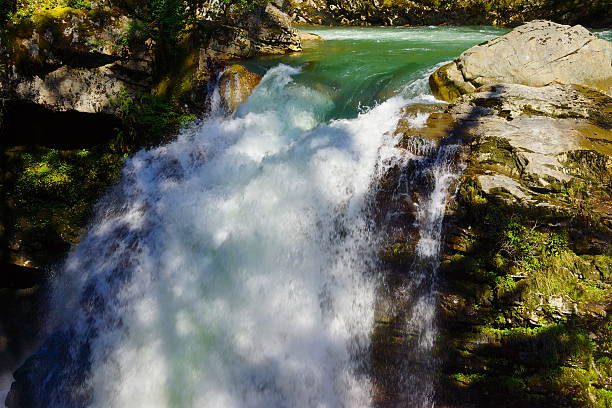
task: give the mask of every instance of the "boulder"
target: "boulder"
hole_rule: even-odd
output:
[[[96,10],[85,11],[65,7],[35,12],[33,17],[8,26],[7,77],[0,88],[3,97],[16,101],[25,101],[56,111],[71,111],[91,113],[113,113],[114,108],[111,102],[114,95],[123,88],[133,92],[137,89],[147,89],[151,84],[154,67],[153,45],[152,40],[144,38],[140,41],[134,41],[128,48],[128,43],[135,34],[128,17],[114,11]]]
[[[612,93],[612,68],[610,64],[612,57],[612,44],[608,41],[598,38],[582,26],[568,26],[541,20],[536,20],[515,29],[505,35],[471,48],[461,54],[458,59],[436,71],[430,78],[430,85],[435,96],[446,101],[452,101],[462,94],[473,92],[481,86],[496,83],[513,83],[531,86],[544,86],[556,83],[581,85],[601,91],[609,95]]]
[[[290,18],[271,3],[268,3],[265,8],[257,8],[252,11],[245,11],[229,18],[228,20],[213,27],[208,27],[207,31],[213,32],[204,48],[207,54],[216,59],[224,60],[242,58],[247,58],[258,55],[283,54],[289,52],[297,52],[302,50],[298,31],[292,27]]]
[[[227,110],[231,112],[235,111],[241,104],[245,102],[255,87],[261,80],[261,76],[251,72],[241,65],[233,64],[223,71],[219,79],[219,93],[221,97],[222,103]]]
[[[304,32],[300,31],[299,34],[300,41],[323,41],[324,39],[320,36],[316,34],[312,33]]]

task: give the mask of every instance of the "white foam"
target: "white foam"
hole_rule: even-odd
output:
[[[168,145],[138,153],[126,163],[122,183],[101,206],[97,223],[68,259],[56,297],[68,310],[79,336],[91,336],[92,326],[99,330],[92,342],[92,407],[263,407],[286,406],[305,407],[370,406],[371,385],[367,376],[357,371],[358,355],[365,355],[373,320],[375,286],[370,265],[376,249],[376,236],[362,211],[372,184],[395,152],[389,135],[406,100],[397,96],[352,119],[319,124],[318,112],[332,102],[314,91],[301,88],[290,80],[299,70],[282,65],[272,69],[233,118],[214,117],[201,122]],[[83,311],[82,299],[92,297],[92,286],[104,309]]]

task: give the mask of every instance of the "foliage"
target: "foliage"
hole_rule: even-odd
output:
[[[4,209],[10,213],[14,224],[9,226],[9,233],[13,236],[30,237],[24,241],[35,246],[41,242],[64,241],[75,241],[78,237],[80,229],[91,215],[91,205],[98,197],[120,174],[124,156],[116,154],[105,147],[67,151],[37,147],[10,148],[5,151],[5,155],[10,158],[8,168],[13,176],[4,187],[9,200],[4,204],[9,206]]]
[[[139,146],[157,144],[167,139],[173,135],[187,122],[194,119],[194,115],[187,115],[177,112],[165,98],[148,94],[144,92],[131,93],[123,88],[112,100],[123,123],[123,129],[119,130],[113,146],[117,150],[128,151]]]
[[[471,402],[480,401],[483,394],[487,394],[487,402],[476,406],[506,406],[509,396],[521,406],[609,407],[611,402],[610,395],[598,387],[610,377],[609,356],[612,351],[612,321],[598,305],[609,303],[611,285],[606,279],[611,260],[608,245],[594,247],[592,243],[605,238],[606,230],[596,227],[589,209],[592,203],[585,198],[577,205],[564,209],[510,201],[500,192],[484,193],[476,178],[467,176],[459,187],[456,210],[462,234],[453,240],[453,252],[446,260],[442,270],[453,296],[462,298],[458,305],[466,304],[464,312],[446,311],[454,330],[447,332],[446,344],[451,362],[444,382],[450,401],[467,397]],[[563,189],[547,193],[546,200],[555,200],[568,191]],[[596,189],[596,177],[591,177],[595,184],[580,184],[591,196]],[[459,323],[466,313],[469,317],[469,325]],[[487,294],[487,288],[492,288],[492,295]]]
[[[221,3],[230,9],[240,9],[253,10],[257,6],[264,6],[266,1],[258,0],[221,0]]]
[[[7,17],[14,17],[18,19],[27,18],[36,12],[42,10],[48,10],[60,7],[71,7],[77,9],[88,10],[92,9],[92,4],[90,0],[17,0],[14,8],[8,13]]]
[[[65,6],[77,9],[85,10],[89,10],[92,9],[92,5],[90,0],[66,0],[65,2]]]
[[[31,205],[33,200],[40,202],[47,201],[65,201],[76,202],[84,199],[83,190],[85,186],[89,188],[106,184],[115,179],[121,166],[122,158],[115,159],[111,153],[93,152],[89,150],[69,151],[62,151],[55,149],[46,149],[40,148],[20,155],[21,164],[14,191],[17,202],[21,205]]]

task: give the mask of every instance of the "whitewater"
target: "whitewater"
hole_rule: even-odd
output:
[[[371,407],[374,389],[368,368],[377,292],[382,284],[378,255],[386,234],[373,223],[371,214],[378,185],[388,169],[408,160],[396,147],[402,135],[393,135],[403,106],[416,103],[440,103],[430,96],[426,78],[448,58],[438,50],[402,75],[361,73],[367,78],[375,78],[369,94],[359,93],[360,81],[356,77],[347,85],[314,86],[303,79],[328,70],[311,71],[319,62],[298,60],[290,65],[272,59],[255,62],[266,73],[247,101],[233,114],[224,111],[213,94],[211,115],[186,127],[172,143],[139,152],[126,160],[121,179],[97,204],[94,217],[78,246],[72,249],[63,266],[55,272],[51,301],[50,336],[29,362],[35,366],[30,398],[42,407],[78,408],[83,407]],[[422,333],[418,353],[428,361],[436,334],[434,325],[435,291],[429,278],[437,267],[441,224],[449,186],[458,169],[450,165],[453,149],[434,150],[420,158],[439,183],[433,185],[430,202],[418,213],[423,235],[417,247],[427,267],[414,273],[413,287],[428,286],[415,291],[415,313],[405,324]],[[424,393],[417,404],[432,407],[432,377],[414,379],[406,366],[406,392]],[[458,41],[458,33],[450,29],[431,48]],[[465,44],[481,41],[484,35],[481,29],[466,32]],[[416,115],[413,126],[424,126],[427,116]],[[341,32],[332,47],[345,47]],[[339,107],[339,99],[352,101],[352,107]],[[389,48],[397,56],[397,38]],[[374,32],[370,39],[385,40]],[[496,35],[490,28],[485,37]]]

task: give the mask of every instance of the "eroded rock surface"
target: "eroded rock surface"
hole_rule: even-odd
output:
[[[473,92],[480,86],[496,83],[512,83],[533,86],[543,86],[555,83],[580,85],[596,89],[608,94],[612,91],[612,68],[610,64],[612,57],[612,44],[608,41],[598,38],[581,26],[569,26],[538,20],[519,27],[505,35],[471,48],[460,55],[457,60],[441,68],[430,77],[430,85],[437,98],[452,102],[460,95]]]
[[[10,41],[8,48],[8,75],[0,92],[11,100],[26,101],[57,111],[74,111],[92,113],[111,113],[115,110],[110,100],[122,89],[146,89],[152,85],[154,66],[153,44],[151,39],[145,39],[129,49],[121,43],[127,40],[130,22],[127,16],[112,11],[91,11],[87,12],[66,7],[38,12],[31,18],[9,28]]]
[[[604,407],[611,402],[607,391],[612,385],[612,377],[605,356],[610,354],[609,331],[612,287],[610,277],[612,230],[612,198],[611,194],[612,166],[611,97],[576,85],[557,85],[535,88],[522,85],[495,84],[463,97],[445,111],[458,123],[452,132],[467,142],[464,160],[466,167],[457,187],[457,197],[448,205],[446,249],[441,273],[442,279],[440,313],[442,332],[440,347],[444,375],[438,394],[441,401],[460,407],[561,406]]]

